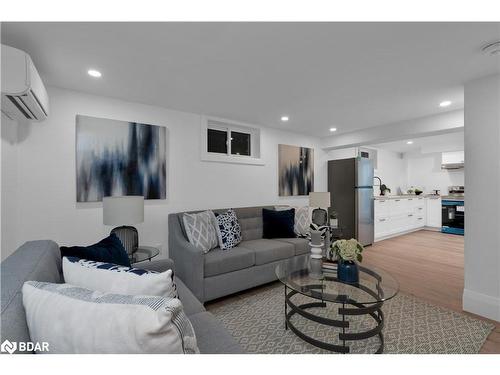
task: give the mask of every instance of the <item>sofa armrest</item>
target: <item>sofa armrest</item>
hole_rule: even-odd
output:
[[[168,222],[169,230],[169,255],[175,263],[176,276],[180,278],[197,298],[203,303],[204,301],[204,254],[190,243],[183,234],[178,215],[170,213]]]
[[[160,272],[164,272],[170,269],[175,273],[174,262],[172,259],[160,259],[158,260],[152,260],[148,262],[143,262],[139,264],[132,266],[137,266],[136,268],[147,270]]]

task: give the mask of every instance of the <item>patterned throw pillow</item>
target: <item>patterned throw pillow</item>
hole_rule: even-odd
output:
[[[161,273],[142,269],[125,267],[109,263],[105,263],[71,257],[63,257],[62,263],[64,282],[77,286],[97,291],[131,295],[149,295],[173,298],[177,298],[177,293],[176,286],[173,280],[172,269]]]
[[[146,295],[130,295],[100,292],[67,284],[55,284],[43,282],[27,281],[22,287],[23,301],[30,338],[35,342],[49,342],[49,353],[60,354],[65,353],[112,354],[137,354],[172,353],[183,354],[199,353],[193,327],[183,310],[182,302],[178,299]]]
[[[189,242],[204,253],[206,253],[217,246],[218,242],[216,230],[214,226],[215,218],[212,211],[205,211],[200,213],[192,214],[185,213],[183,216],[183,222]]]
[[[237,246],[241,242],[242,238],[241,232],[241,228],[234,210],[230,209],[225,214],[221,214],[215,213],[216,222],[217,226],[217,232],[219,240],[219,245],[222,250],[230,249]]]
[[[307,206],[302,207],[297,207],[295,210],[295,221],[294,230],[297,236],[304,237],[308,235],[311,222],[310,208]]]

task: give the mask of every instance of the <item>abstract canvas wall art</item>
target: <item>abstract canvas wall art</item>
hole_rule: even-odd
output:
[[[91,202],[102,201],[103,196],[136,195],[142,195],[146,199],[166,199],[166,128],[161,126],[76,115],[76,170],[77,202]]]
[[[278,149],[278,160],[279,196],[288,196],[307,195],[313,190],[314,180],[314,150],[310,148],[286,145],[279,144]]]

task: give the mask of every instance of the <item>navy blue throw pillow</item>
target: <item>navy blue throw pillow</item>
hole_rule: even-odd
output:
[[[295,210],[296,209],[292,208],[288,210],[283,210],[277,211],[275,210],[263,209],[262,213],[263,221],[263,238],[271,239],[274,238],[291,238],[296,237],[294,230]]]
[[[127,267],[131,266],[129,258],[127,253],[118,237],[113,233],[108,237],[95,244],[86,247],[82,246],[62,247],[60,248],[62,257],[75,257],[88,260],[107,263],[111,263]]]

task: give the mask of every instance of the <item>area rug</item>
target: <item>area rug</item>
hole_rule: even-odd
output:
[[[428,354],[457,354],[478,353],[490,332],[495,328],[493,324],[450,310],[436,306],[409,295],[400,294],[385,303],[382,309],[385,315],[384,338],[384,353]],[[208,304],[207,309],[215,315],[248,353],[271,354],[332,353],[308,344],[289,330],[285,330],[284,315],[284,286],[280,283],[274,283]],[[295,326],[308,335],[321,341],[338,344],[338,328],[333,328],[309,321],[296,314],[292,319]],[[378,337],[374,337],[367,340],[349,342],[352,353],[374,353],[380,344]],[[349,318],[351,326],[348,332],[371,329],[376,325],[371,318],[362,316]],[[326,307],[307,310],[331,318],[336,318],[338,306],[330,304]],[[312,301],[306,297],[296,294],[294,302],[299,303]]]

